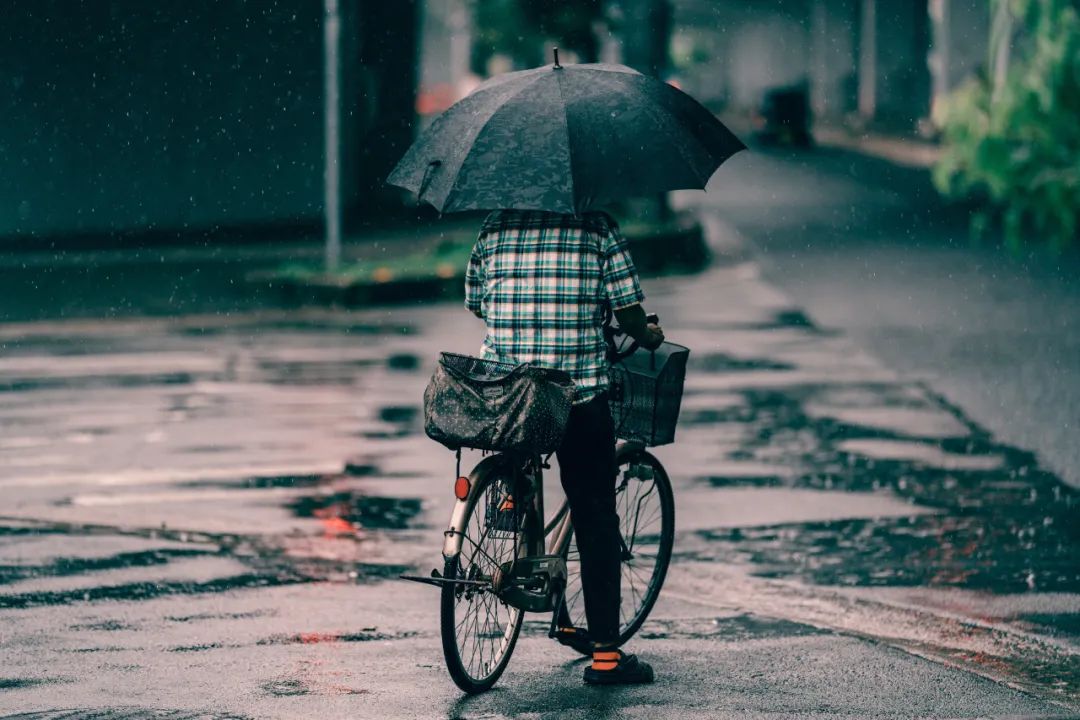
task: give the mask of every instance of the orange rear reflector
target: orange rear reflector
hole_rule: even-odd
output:
[[[459,476],[454,483],[454,493],[456,498],[460,500],[464,500],[467,498],[470,488],[470,484],[468,478],[464,476]]]

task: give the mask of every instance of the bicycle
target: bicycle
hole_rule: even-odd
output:
[[[521,631],[525,612],[552,612],[548,636],[554,638],[561,619],[578,628],[586,625],[570,514],[566,500],[545,522],[542,471],[551,467],[540,454],[499,452],[483,458],[466,477],[461,474],[459,449],[454,508],[443,545],[444,570],[433,570],[430,577],[401,575],[405,579],[441,587],[440,616],[442,648],[449,673],[460,689],[471,694],[489,690],[505,671]],[[624,644],[644,624],[658,597],[670,562],[674,533],[674,502],[670,479],[661,462],[645,448],[673,441],[688,350],[670,342],[649,353],[648,362],[631,361],[638,346],[616,347],[621,331],[610,324],[610,315],[603,326],[612,364],[611,403],[619,443],[616,450],[616,499],[622,542],[622,586],[618,646]],[[592,653],[587,644],[570,645],[583,655]]]

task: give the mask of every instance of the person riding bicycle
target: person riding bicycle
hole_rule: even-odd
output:
[[[585,683],[604,684],[652,682],[654,675],[650,665],[618,650],[621,569],[620,538],[615,501],[615,431],[607,394],[609,369],[602,327],[607,307],[612,310],[621,328],[644,348],[655,349],[665,340],[660,326],[649,323],[641,304],[645,300],[631,255],[614,219],[604,212],[588,212],[578,216],[540,211],[496,210],[486,217],[472,252],[466,274],[466,307],[488,325],[481,352],[485,358],[512,363],[527,363],[568,372],[575,382],[575,397],[562,445],[557,451],[562,485],[569,503],[580,559],[587,629],[572,628],[564,606],[557,638],[565,644],[593,648],[593,663],[583,671]]]

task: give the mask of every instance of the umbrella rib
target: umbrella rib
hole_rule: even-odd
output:
[[[563,90],[562,73],[560,72],[556,79],[557,81],[564,117],[564,128],[566,136],[570,191],[570,197],[574,216],[578,216],[578,206],[574,180],[574,156],[570,131],[569,128],[569,114],[567,104]]]

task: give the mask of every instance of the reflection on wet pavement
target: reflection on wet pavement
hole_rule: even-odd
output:
[[[212,555],[212,552],[199,549],[156,549],[141,552],[121,553],[107,557],[87,559],[83,558],[56,558],[40,565],[0,565],[0,585],[41,577],[58,577],[125,568],[163,565],[179,558],[189,558]]]
[[[925,515],[916,517],[873,520],[848,520],[723,532],[702,532],[704,538],[713,542],[714,551],[689,554],[699,560],[728,551],[728,557],[739,555],[753,563],[757,575],[768,577],[797,576],[817,584],[868,586],[891,585],[963,588],[999,592],[1024,592],[1037,589],[1048,592],[1075,592],[1079,584],[1074,544],[1063,544],[1055,540],[1047,551],[1023,538],[1023,528],[1006,526],[996,529],[988,527],[986,518]]]
[[[31,679],[9,678],[0,678],[0,690],[6,690],[30,687],[48,683],[62,682],[62,680],[56,679],[47,680],[45,679]]]
[[[685,620],[663,620],[650,624],[648,629],[640,633],[641,639],[716,638],[731,641],[740,641],[770,637],[792,637],[822,634],[824,631],[814,627],[781,619],[757,617],[749,614],[741,614],[728,617],[722,617],[706,620],[697,618]]]
[[[326,495],[301,497],[290,504],[290,508],[300,517],[313,517],[325,520],[336,519],[367,529],[405,529],[411,526],[413,519],[421,512],[421,501],[417,498],[374,497],[343,492]]]
[[[946,437],[930,442],[912,441],[927,429],[922,414],[902,405],[892,428],[880,421],[889,414],[880,409],[869,426],[851,422],[859,413],[842,410],[830,414],[820,408],[837,400],[829,387],[810,385],[775,391],[746,391],[741,404],[707,418],[694,417],[692,423],[738,424],[742,440],[728,453],[732,458],[804,469],[795,476],[726,477],[713,474],[704,479],[716,486],[777,486],[851,492],[889,492],[917,506],[946,511],[907,518],[855,519],[744,530],[701,532],[710,543],[707,550],[687,553],[691,557],[721,559],[735,553],[752,562],[761,574],[771,576],[795,575],[820,584],[952,586],[1006,593],[1030,591],[1080,592],[1080,565],[1075,561],[1080,548],[1080,494],[1039,468],[1031,454],[997,444],[975,429],[968,437]]]
[[[723,353],[711,353],[702,356],[692,355],[689,363],[688,372],[706,372],[719,373],[758,370],[791,370],[795,369],[793,365],[766,358],[742,358]]]
[[[279,635],[259,640],[257,645],[281,645],[331,643],[350,643],[379,641],[379,642],[412,637],[418,633],[409,631],[394,633],[379,632],[376,628],[368,628],[357,632],[329,633],[303,633],[285,636]]]

